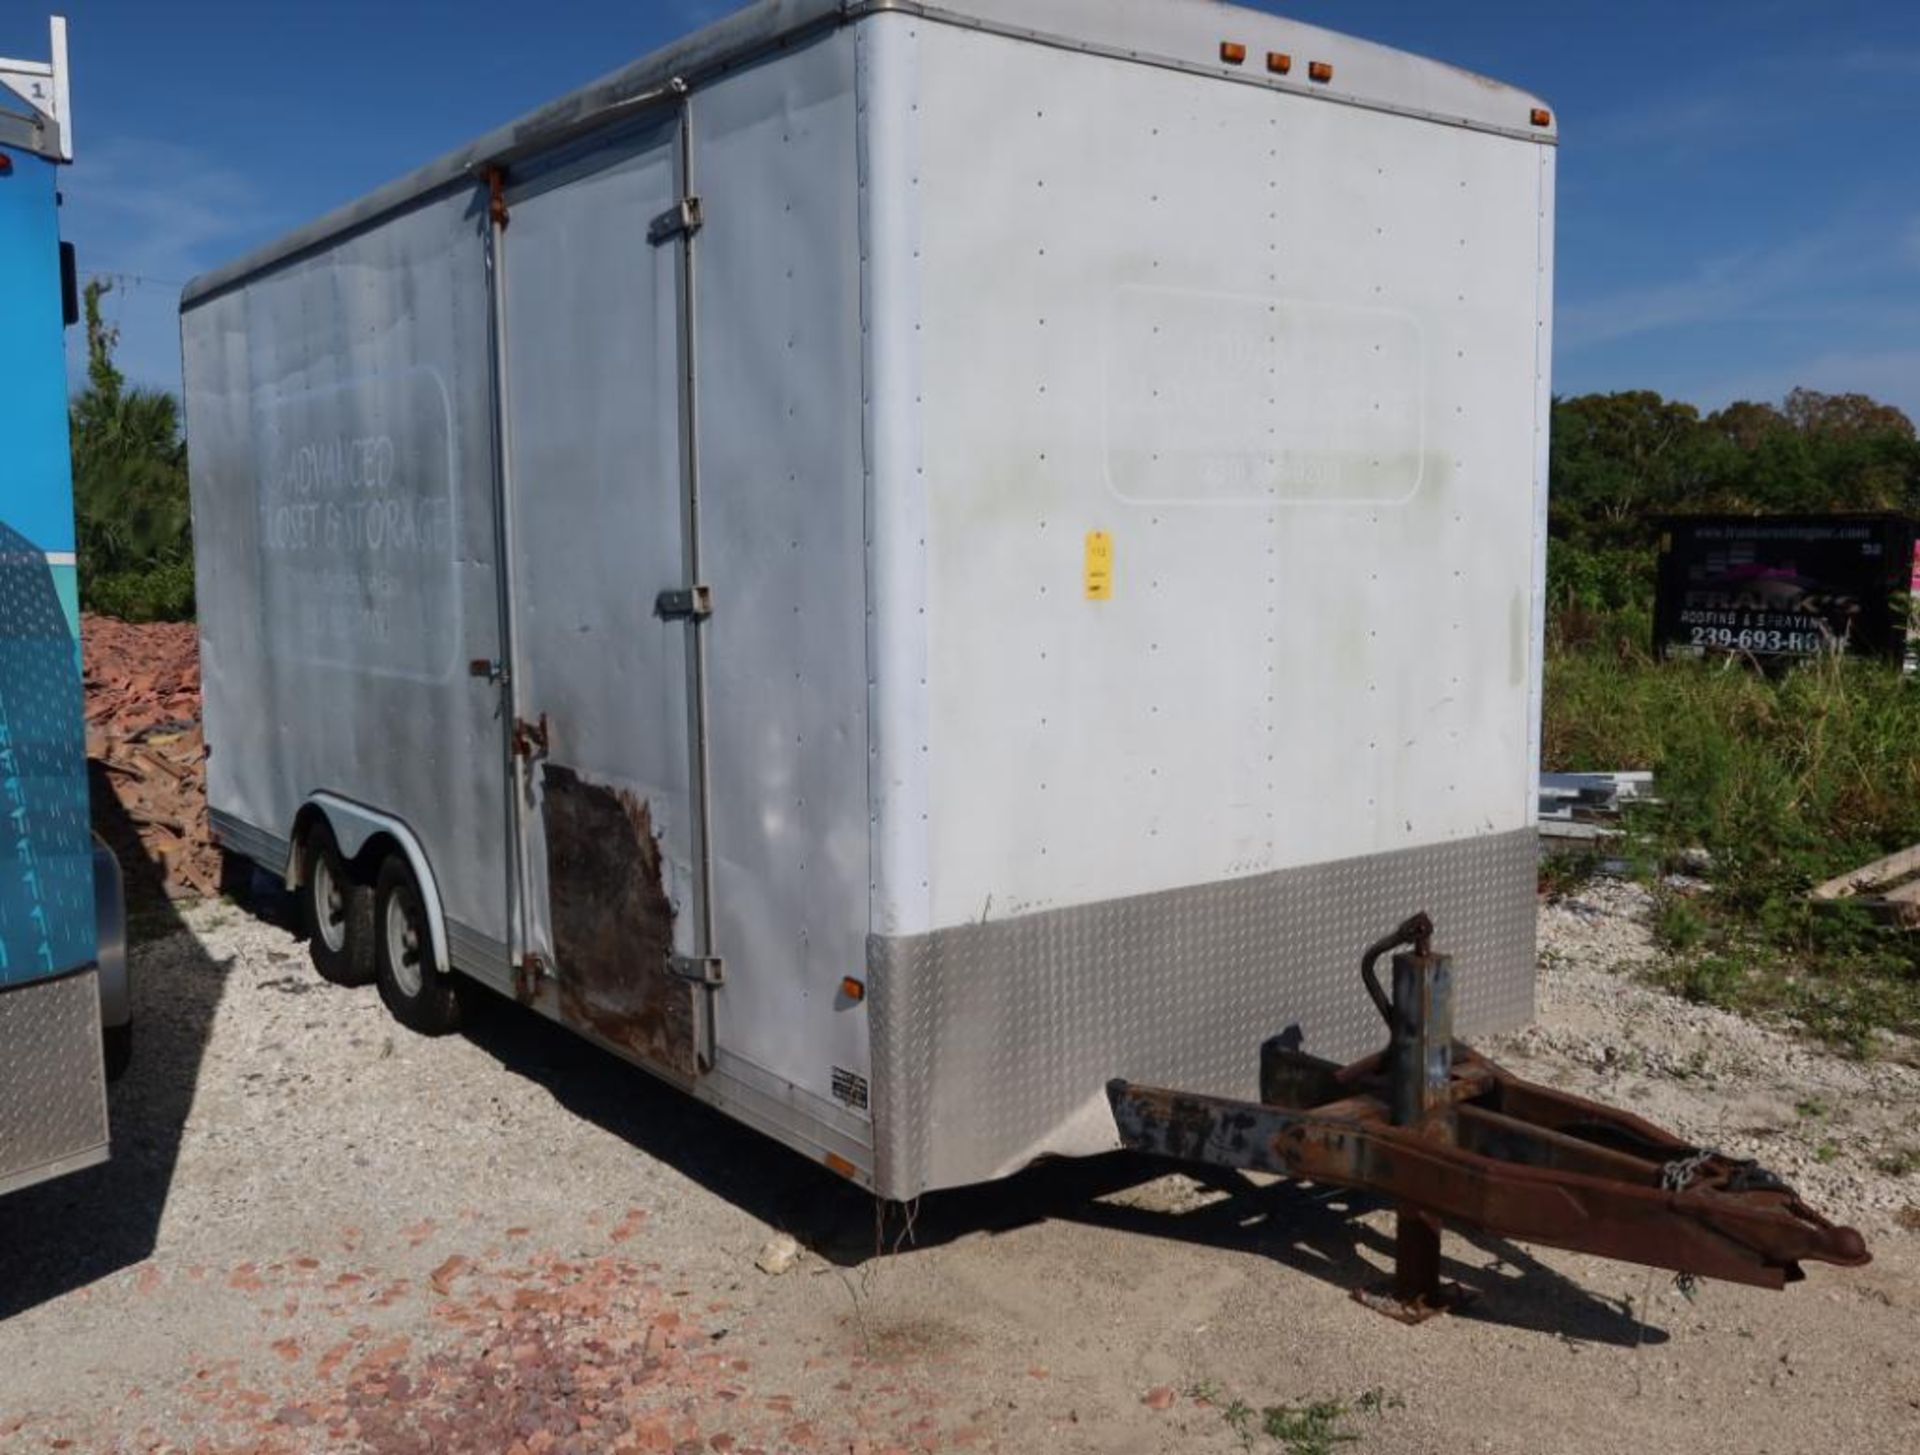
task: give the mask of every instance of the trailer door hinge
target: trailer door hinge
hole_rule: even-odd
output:
[[[678,201],[675,205],[652,220],[648,232],[648,242],[657,246],[684,236],[689,237],[700,230],[704,222],[701,200],[698,196],[689,196]]]
[[[536,756],[544,756],[549,748],[549,724],[547,714],[543,712],[535,723],[520,718],[515,721],[512,736],[512,752],[514,756],[530,760]]]
[[[655,611],[660,618],[667,621],[684,620],[703,621],[712,615],[712,589],[705,585],[695,585],[691,587],[662,590],[656,597]]]
[[[531,1003],[538,995],[540,986],[550,975],[549,967],[542,956],[534,952],[527,952],[514,970],[513,981],[515,997],[523,1003]]]
[[[709,987],[718,987],[724,984],[724,966],[721,958],[713,956],[693,956],[671,955],[668,960],[668,971],[678,978]]]
[[[489,218],[492,224],[504,231],[510,220],[509,206],[506,197],[507,179],[505,169],[498,164],[487,167],[483,176],[488,189]]]

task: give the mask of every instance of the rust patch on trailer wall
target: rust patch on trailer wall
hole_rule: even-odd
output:
[[[584,780],[575,770],[550,763],[542,765],[550,908],[561,1013],[570,1022],[662,1069],[688,1077],[697,1074],[694,997],[699,988],[672,972],[674,908],[664,888],[662,856],[647,803],[622,790]]]

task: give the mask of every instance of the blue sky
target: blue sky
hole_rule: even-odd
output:
[[[1556,384],[1561,393],[1646,386],[1711,407],[1733,398],[1777,398],[1795,384],[1876,394],[1920,417],[1920,3],[1858,0],[1480,0],[1292,0],[1260,7],[1450,61],[1533,90],[1552,102],[1562,122]],[[125,275],[110,309],[123,328],[122,363],[139,382],[178,385],[175,303],[179,283],[731,8],[722,0],[383,0],[329,0],[63,0],[71,21],[78,163],[66,176],[66,229],[88,269]],[[44,56],[46,3],[10,0],[0,10],[0,55]]]

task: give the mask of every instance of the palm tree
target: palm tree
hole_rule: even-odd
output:
[[[165,392],[128,387],[112,359],[119,331],[102,319],[101,301],[112,284],[95,278],[85,288],[88,387],[71,403],[70,418],[78,553],[83,602],[90,608],[141,619],[190,617],[192,613],[191,534],[185,448],[177,399]]]

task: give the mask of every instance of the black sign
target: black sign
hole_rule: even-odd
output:
[[[1676,517],[1663,522],[1654,619],[1655,653],[1664,656],[1736,653],[1763,659],[1798,658],[1835,650],[1899,662],[1907,655],[1909,623],[1908,599],[1916,568],[1914,523],[1895,516]]]

